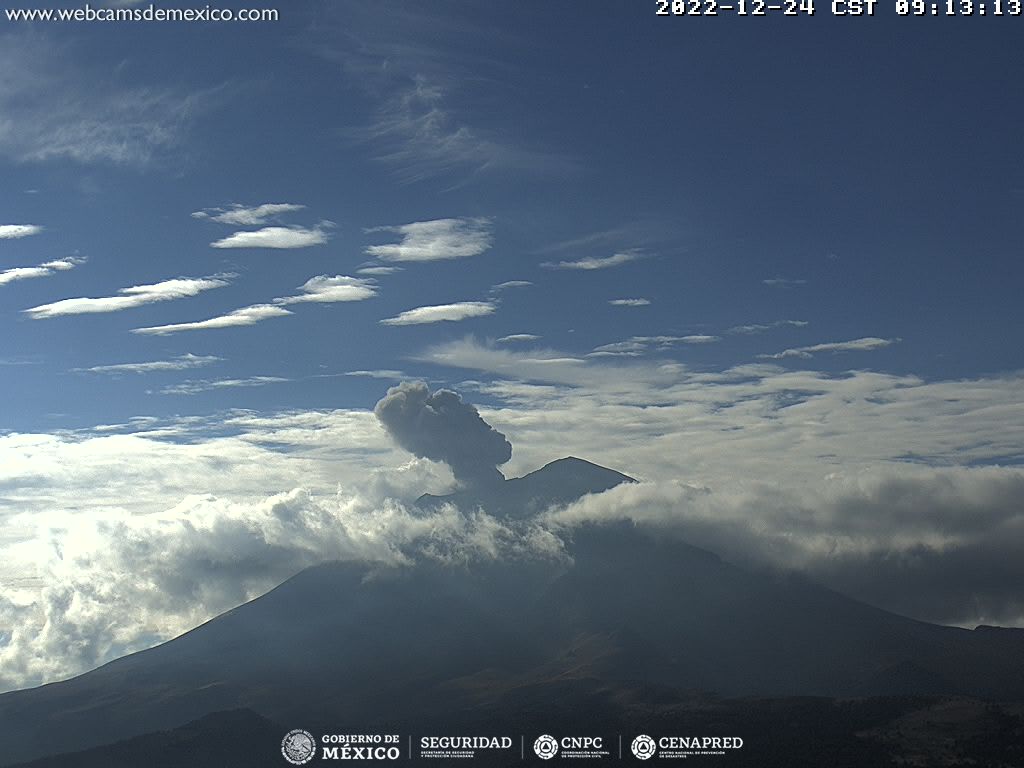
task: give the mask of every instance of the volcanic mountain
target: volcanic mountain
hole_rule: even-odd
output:
[[[581,526],[566,535],[566,558],[497,560],[458,565],[429,560],[407,568],[384,568],[363,563],[327,563],[304,570],[270,592],[160,646],[122,658],[68,681],[0,695],[0,766],[81,750],[174,728],[229,710],[248,710],[240,721],[322,732],[372,733],[383,727],[405,732],[467,732],[486,727],[514,730],[538,723],[611,723],[636,712],[657,713],[703,690],[726,696],[812,696],[955,695],[1024,701],[1024,631],[981,628],[972,631],[917,622],[855,601],[796,576],[752,572],[730,564],[710,552],[627,523]],[[601,492],[631,478],[579,459],[567,458],[528,475],[490,487],[476,497],[468,491],[419,499],[422,515],[444,502],[490,509],[514,521],[591,492]],[[70,757],[67,765],[93,763]]]

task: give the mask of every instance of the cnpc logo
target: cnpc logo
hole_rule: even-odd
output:
[[[537,738],[534,744],[534,750],[538,757],[545,760],[555,757],[560,751],[571,757],[579,757],[580,753],[591,752],[603,749],[603,737],[590,737],[568,736],[557,739],[550,735],[546,734]]]

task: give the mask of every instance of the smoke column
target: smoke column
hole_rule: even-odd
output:
[[[374,414],[398,445],[417,456],[447,463],[460,485],[477,487],[503,481],[504,477],[497,467],[511,459],[512,446],[505,436],[484,421],[474,406],[466,402],[454,391],[442,389],[432,393],[424,382],[405,382],[389,389],[387,393],[375,406]]]

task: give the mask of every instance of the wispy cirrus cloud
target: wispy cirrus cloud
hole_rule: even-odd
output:
[[[0,225],[0,240],[7,239],[18,239],[38,234],[43,231],[43,227],[38,225],[20,224],[8,224],[4,225]]]
[[[500,343],[510,343],[535,341],[543,338],[539,335],[527,333],[521,333],[519,334],[509,334],[496,340]]]
[[[611,300],[608,303],[613,306],[638,307],[651,305],[651,301],[645,298],[622,298]]]
[[[302,293],[294,296],[275,299],[274,304],[287,305],[301,303],[325,303],[363,301],[377,295],[375,281],[347,276],[331,276],[321,275],[310,279],[300,287]]]
[[[769,323],[741,325],[732,327],[726,330],[726,333],[733,334],[742,334],[749,335],[761,333],[781,327],[807,327],[808,321],[792,320],[780,320]]]
[[[40,278],[52,276],[61,272],[68,271],[86,262],[86,258],[72,256],[43,263],[34,267],[18,267],[0,271],[0,286],[8,284],[19,280]]]
[[[528,287],[533,285],[532,281],[520,280],[511,280],[493,285],[490,289],[492,293],[497,293],[505,290],[524,287]]]
[[[400,262],[422,262],[465,258],[479,255],[488,250],[492,242],[491,222],[488,218],[452,218],[415,222],[403,225],[369,228],[368,233],[393,233],[401,236],[398,243],[368,246],[364,252],[383,261]]]
[[[808,281],[805,279],[797,279],[796,278],[778,277],[763,279],[762,284],[773,287],[793,287],[806,285]]]
[[[291,379],[273,376],[255,376],[241,379],[224,379],[187,381],[165,387],[160,390],[160,394],[173,395],[192,395],[214,390],[234,388],[261,387],[270,384],[287,382]]]
[[[355,136],[379,148],[376,157],[394,168],[397,178],[404,183],[416,183],[432,177],[451,175],[476,175],[500,169],[535,173],[568,172],[576,169],[575,163],[564,155],[520,146],[503,137],[470,124],[458,110],[452,107],[450,80],[444,83],[417,73],[381,99],[373,119]]]
[[[389,266],[365,266],[356,270],[357,274],[372,276],[385,276],[397,273],[403,271],[401,267]]]
[[[833,353],[877,350],[899,342],[900,338],[886,339],[875,337],[866,337],[848,341],[823,343],[812,345],[787,349],[775,354],[763,354],[758,357],[765,359],[810,358],[819,353]]]
[[[128,65],[97,66],[85,60],[71,42],[58,43],[43,34],[9,34],[0,37],[0,70],[6,74],[0,82],[0,114],[4,117],[0,131],[0,154],[20,162],[42,162],[60,158],[84,164],[107,163],[145,167],[159,157],[179,148],[191,125],[214,89],[184,91],[169,87],[140,87],[133,79],[133,73]]]
[[[222,249],[241,248],[290,249],[304,248],[326,244],[329,239],[328,225],[322,224],[312,228],[297,226],[271,226],[252,231],[240,231],[211,243],[211,247]]]
[[[153,303],[191,297],[208,290],[228,285],[227,275],[200,278],[177,278],[153,284],[136,286],[120,289],[117,296],[94,298],[71,298],[27,309],[23,311],[34,319],[41,319],[69,315],[115,312],[133,308]]]
[[[426,324],[448,321],[453,322],[492,314],[498,306],[493,303],[487,302],[472,301],[420,307],[405,311],[394,317],[381,320],[381,324],[395,326]]]
[[[606,269],[615,267],[642,259],[645,255],[637,250],[624,250],[607,257],[587,257],[577,260],[553,262],[544,262],[540,266],[551,269],[580,270],[586,271]]]
[[[116,375],[127,374],[142,374],[154,372],[188,370],[208,366],[223,360],[221,357],[209,355],[196,355],[187,353],[168,360],[164,360],[103,365],[72,369],[76,372]]]
[[[270,304],[257,304],[234,310],[226,314],[199,321],[163,325],[132,329],[132,333],[143,335],[168,335],[184,331],[203,330],[249,326],[254,325],[264,320],[294,314],[281,306]]]
[[[284,214],[303,210],[306,206],[300,204],[284,203],[266,203],[255,206],[246,206],[239,204],[232,204],[225,208],[221,207],[203,209],[192,213],[193,218],[209,220],[225,224],[241,226],[261,226],[268,221]]]
[[[624,341],[610,343],[598,346],[587,357],[637,357],[652,351],[666,350],[678,344],[707,344],[716,342],[720,340],[719,336],[704,334],[693,334],[682,336],[663,335],[659,336],[636,336]]]
[[[394,380],[402,380],[408,378],[407,374],[400,370],[384,369],[378,369],[374,370],[357,370],[345,372],[344,376]]]

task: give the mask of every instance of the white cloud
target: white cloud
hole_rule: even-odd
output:
[[[470,257],[482,254],[490,247],[492,240],[490,219],[479,218],[451,218],[418,222],[403,225],[372,228],[368,232],[389,232],[402,236],[399,243],[369,246],[365,249],[366,253],[384,261],[413,262],[444,260]]]
[[[886,339],[874,337],[866,337],[842,342],[832,342],[788,349],[778,353],[758,355],[762,359],[782,359],[791,357],[804,358],[811,358],[815,353],[829,352],[833,353],[855,351],[870,351],[886,347],[899,342],[901,339]]]
[[[19,267],[0,271],[0,285],[5,285],[19,280],[40,278],[52,276],[60,272],[70,270],[86,262],[85,257],[68,257],[47,262],[34,267]]]
[[[322,245],[328,243],[328,233],[323,226],[308,228],[297,226],[272,226],[253,231],[240,231],[210,244],[215,248],[249,248],[294,249]]]
[[[127,373],[143,374],[152,372],[185,370],[207,366],[223,360],[223,358],[209,355],[194,355],[189,353],[173,358],[174,359],[131,363],[125,363],[105,365],[74,369],[77,372],[85,372],[117,375]]]
[[[790,287],[799,286],[807,284],[807,279],[796,279],[781,277],[775,277],[762,280],[763,285],[775,287]]]
[[[744,334],[748,335],[762,333],[776,328],[785,327],[807,327],[808,321],[790,320],[780,320],[769,323],[761,324],[752,324],[737,326],[728,329],[725,333],[736,334]]]
[[[284,316],[293,314],[292,312],[280,306],[268,304],[258,304],[234,310],[224,315],[217,316],[205,320],[132,329],[131,333],[147,335],[167,335],[184,331],[250,326],[267,319]]]
[[[495,285],[491,287],[491,292],[498,292],[509,289],[533,286],[532,282],[524,280],[510,280]]]
[[[189,127],[211,96],[213,89],[179,90],[167,87],[139,87],[137,73],[128,64],[114,69],[92,67],[79,56],[74,44],[42,35],[9,33],[0,37],[0,71],[6,73],[0,84],[0,154],[18,161],[38,162],[61,158],[81,163],[108,163],[143,166],[180,147]]]
[[[472,301],[470,302],[458,302],[450,304],[419,307],[402,312],[397,316],[380,321],[381,324],[395,326],[437,323],[444,321],[459,321],[470,318],[483,316],[492,314],[496,308],[495,303]]]
[[[719,341],[720,337],[712,335],[700,334],[692,334],[683,336],[662,335],[658,336],[636,336],[624,341],[610,343],[598,346],[587,356],[592,357],[609,356],[607,357],[621,356],[636,357],[653,350],[664,351],[677,344],[707,344]]]
[[[573,261],[545,262],[541,266],[552,269],[562,269],[590,271],[611,268],[642,259],[644,255],[636,250],[627,250],[618,252],[608,257],[588,257]]]
[[[306,206],[297,204],[285,203],[267,203],[256,206],[248,207],[238,204],[233,204],[226,208],[210,208],[192,213],[192,218],[206,219],[225,224],[241,226],[261,226],[269,220],[284,214],[303,210]]]
[[[615,306],[638,307],[651,305],[651,301],[645,298],[625,298],[623,299],[618,299],[610,300],[608,304]]]
[[[511,334],[497,339],[497,341],[501,343],[518,342],[526,342],[535,341],[541,339],[542,337],[536,334],[522,333],[520,334]]]
[[[191,380],[161,388],[160,393],[170,395],[191,395],[221,389],[236,388],[260,387],[275,383],[284,383],[290,381],[286,378],[270,376],[256,376],[242,379]]]
[[[26,314],[35,319],[50,318],[59,316],[120,311],[152,303],[179,299],[194,296],[204,291],[228,285],[227,279],[216,276],[203,278],[180,278],[163,281],[155,284],[135,286],[120,289],[117,296],[97,298],[72,298],[23,310]]]
[[[648,482],[625,486],[550,515],[551,533],[535,528],[532,540],[558,545],[552,535],[583,520],[628,517],[735,560],[797,569],[833,587],[923,619],[961,623],[1010,623],[1024,619],[1021,597],[1024,471],[1019,467],[1024,416],[1018,404],[1024,373],[943,382],[859,371],[836,375],[759,363],[710,373],[651,363],[580,359],[555,350],[512,352],[465,341],[433,347],[421,359],[479,373],[473,387],[492,404],[480,414],[515,445],[510,477],[571,453],[626,472]],[[14,629],[0,651],[0,687],[36,684],[79,672],[183,631],[272,587],[297,570],[325,559],[358,559],[392,563],[431,549],[505,552],[519,538],[485,517],[416,518],[395,501],[448,490],[453,479],[443,466],[408,458],[390,444],[369,411],[297,411],[270,414],[238,412],[166,421],[150,418],[76,434],[0,434],[0,489],[6,508],[0,519],[0,626]]]
[[[274,415],[228,414],[205,423],[217,436],[196,432],[180,442],[157,428],[154,420],[139,420],[133,434],[0,435],[0,489],[16,509],[0,518],[0,622],[6,641],[0,644],[0,690],[38,684],[73,675],[173,636],[267,591],[302,568],[327,560],[358,560],[398,566],[422,557],[445,562],[531,553],[546,557],[559,555],[553,536],[520,534],[484,514],[463,515],[450,508],[428,518],[407,511],[401,500],[450,489],[450,471],[427,460],[410,460],[390,445],[372,414],[365,411],[301,412]]]
[[[401,267],[387,266],[368,266],[357,269],[358,274],[373,276],[384,276],[394,274],[403,271]]]
[[[567,173],[575,166],[563,156],[517,146],[467,123],[450,107],[445,87],[436,80],[427,79],[420,71],[401,77],[402,86],[395,87],[391,82],[386,87],[388,93],[381,98],[374,120],[356,135],[378,147],[377,158],[395,168],[397,177],[404,183],[414,183],[433,177],[457,174],[470,176],[497,170],[522,170],[538,173]],[[397,74],[398,62],[406,60],[409,48],[403,45],[399,54],[383,56],[394,66],[388,70]],[[366,70],[359,72],[359,81],[367,81]],[[374,67],[374,76],[382,72],[381,67]]]
[[[298,295],[284,298],[275,299],[275,303],[285,305],[308,302],[317,303],[349,302],[366,300],[378,294],[373,280],[344,276],[331,276],[321,275],[310,279],[299,289],[304,292]]]
[[[0,240],[7,239],[18,239],[38,234],[43,230],[42,226],[21,224],[17,225],[8,224],[6,225],[0,225]]]
[[[349,376],[393,380],[400,380],[409,378],[404,372],[397,370],[384,369],[380,370],[363,370],[347,371],[344,375]]]
[[[713,343],[719,341],[721,337],[707,334],[692,334],[678,338],[678,342],[689,344],[702,344]],[[652,337],[656,339],[657,337]]]

